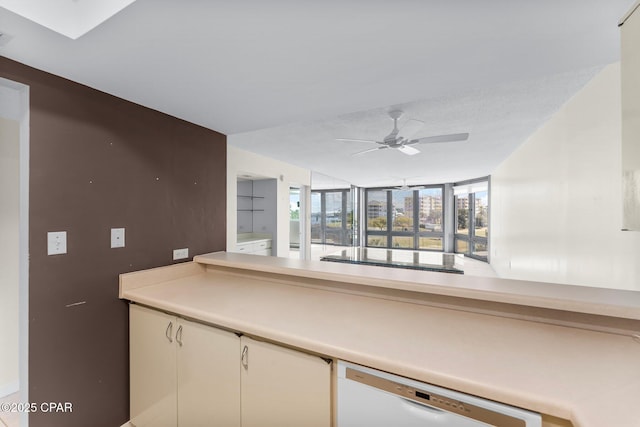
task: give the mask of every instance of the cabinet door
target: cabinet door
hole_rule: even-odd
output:
[[[240,371],[238,367],[240,344],[240,339],[234,334],[196,323],[180,319],[176,333],[178,373],[178,427],[240,427]]]
[[[130,305],[130,413],[132,423],[138,427],[148,426],[159,427],[175,427],[177,423],[176,406],[176,348],[174,342],[174,335],[176,331],[176,318],[167,314],[135,305]]]
[[[329,427],[331,422],[331,402],[330,398],[331,388],[331,366],[321,358],[278,346],[242,337],[241,342],[242,349],[241,384],[242,406],[242,427]]]

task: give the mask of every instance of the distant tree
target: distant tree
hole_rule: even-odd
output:
[[[380,230],[386,229],[387,225],[387,221],[385,217],[375,217],[377,218],[373,218],[369,219],[368,223],[368,227],[372,229],[376,228]]]
[[[482,208],[477,209],[476,216],[476,227],[484,227],[487,225],[488,213],[486,208],[484,207],[480,207]]]
[[[457,217],[458,223],[458,229],[464,229],[468,228],[467,221],[468,213],[468,209],[464,208],[459,208]]]
[[[394,228],[399,227],[405,229],[412,229],[413,227],[411,218],[409,218],[405,216],[399,216],[395,218],[394,223]]]

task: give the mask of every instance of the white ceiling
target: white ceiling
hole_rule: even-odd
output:
[[[76,39],[99,25],[136,0],[0,0],[0,7],[4,8],[72,39]]]
[[[257,131],[231,135],[228,141],[235,146],[307,168],[329,177],[314,175],[314,188],[344,187],[336,178],[358,186],[371,187],[402,184],[405,179],[407,184],[431,184],[453,182],[486,176],[600,70],[596,67],[577,71],[498,85],[488,88],[468,90],[450,95],[343,115],[334,118],[302,122]],[[399,128],[407,119],[420,119],[426,123],[415,137],[467,132],[471,134],[467,142],[416,145],[421,152],[410,157],[396,150],[383,150],[356,156],[351,154],[376,146],[369,143],[335,141],[336,137],[381,140],[393,129],[393,122],[387,114],[391,108],[401,108],[405,113],[399,121]]]
[[[361,185],[396,184],[403,178],[441,182],[490,173],[492,167],[522,142],[603,65],[619,60],[618,21],[631,6],[634,0],[544,0],[536,1],[496,0],[332,0],[321,2],[306,0],[249,0],[238,2],[215,0],[138,0],[75,41],[0,7],[0,31],[13,37],[0,51],[1,55],[232,136],[229,143]],[[368,147],[335,143],[333,137],[379,138],[389,132],[392,123],[384,116],[392,106],[402,106],[408,117],[428,122],[419,136],[453,132],[471,132],[465,151],[441,145],[421,146],[422,153],[412,158],[390,150],[373,153],[356,161],[348,154]]]

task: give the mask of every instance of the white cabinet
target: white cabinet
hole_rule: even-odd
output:
[[[238,370],[230,369],[238,364],[239,338],[234,334],[182,319],[154,310],[131,304],[130,309],[130,407],[131,421],[136,427],[149,426],[207,426],[236,427],[240,425],[240,375]]]
[[[131,422],[134,426],[173,427],[205,426],[210,427],[329,427],[331,423],[331,365],[322,358],[243,336],[239,338],[235,334],[137,305],[130,305],[130,406]]]
[[[623,229],[640,231],[640,7],[640,3],[636,3],[630,14],[626,16],[621,25],[621,67],[622,89],[622,156],[623,190]]]
[[[240,383],[239,372],[230,368],[238,364],[239,338],[234,334],[201,324],[179,319],[176,336],[177,348],[177,408],[178,426],[205,426],[240,427]]]
[[[270,239],[262,239],[260,240],[256,240],[237,243],[236,248],[236,252],[249,254],[271,256],[272,240]]]
[[[138,427],[146,426],[173,427],[177,425],[177,390],[176,363],[177,357],[173,335],[176,330],[176,318],[160,312],[143,308],[135,305],[130,305],[130,408],[131,422]]]
[[[241,378],[242,400],[242,427],[329,427],[331,423],[331,365],[319,357],[256,340],[243,336],[241,340],[242,350],[242,374]]]

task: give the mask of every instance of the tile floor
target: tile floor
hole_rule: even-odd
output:
[[[20,427],[20,414],[15,412],[0,412],[0,427]],[[20,396],[18,391],[16,393],[0,398],[0,404],[5,403],[20,403]]]

